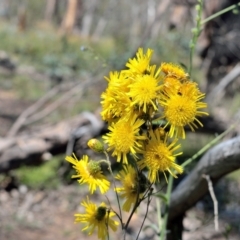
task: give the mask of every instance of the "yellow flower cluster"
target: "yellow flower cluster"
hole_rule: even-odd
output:
[[[136,54],[136,58],[130,59],[126,66],[129,69],[118,72],[110,72],[110,77],[105,79],[108,81],[108,87],[101,97],[102,111],[101,113],[103,120],[107,121],[110,125],[120,121],[124,121],[133,123],[133,119],[141,119],[145,122],[154,120],[155,116],[160,114],[162,119],[166,121],[165,128],[168,124],[170,127],[170,137],[178,137],[185,138],[184,126],[189,126],[193,132],[197,125],[203,126],[197,118],[208,114],[199,110],[207,107],[206,103],[201,102],[205,94],[201,93],[196,83],[191,81],[188,75],[183,68],[178,65],[171,63],[163,63],[158,67],[149,63],[154,50],[148,49],[145,55],[141,47]],[[112,126],[113,129],[117,128]]]
[[[122,170],[114,177],[122,183],[120,187],[113,186],[116,193],[121,197],[125,199],[122,209],[125,211],[135,210],[150,189],[152,184],[159,181],[159,173],[163,173],[167,180],[166,171],[174,177],[183,172],[183,168],[176,163],[176,157],[182,154],[179,150],[181,145],[177,143],[178,138],[186,138],[184,127],[188,126],[192,131],[202,125],[198,118],[208,114],[200,109],[206,108],[207,104],[201,101],[206,94],[201,93],[196,83],[190,80],[189,76],[181,66],[171,63],[163,63],[157,66],[150,63],[153,52],[150,48],[145,54],[141,47],[133,59],[129,59],[126,65],[127,69],[117,72],[110,72],[109,77],[105,77],[108,83],[106,90],[101,95],[102,112],[101,113],[103,120],[108,122],[109,126],[109,132],[103,138],[104,142],[108,146],[106,150],[101,142],[95,139],[89,141],[88,146],[96,152],[103,152],[107,155],[107,160],[95,161],[88,159],[88,156],[84,156],[79,160],[75,157],[67,156],[66,160],[72,164],[77,173],[73,178],[79,178],[79,184],[88,184],[90,193],[93,194],[98,187],[102,195],[110,189],[110,182],[101,170],[101,163],[106,162],[109,166],[110,173],[112,174],[111,167],[107,152],[111,152],[112,156],[116,156],[116,161],[123,164]],[[118,224],[119,223],[110,219],[116,212],[102,204],[98,207],[87,199],[82,204],[86,209],[86,213],[82,214],[75,214],[76,222],[82,222],[88,225],[82,230],[88,230],[91,235],[94,228],[98,227],[98,237],[103,240],[107,235],[107,228],[108,226],[115,231]],[[147,176],[143,173],[147,169]]]
[[[183,68],[173,63],[162,63],[159,67],[149,64],[154,50],[148,49],[144,55],[143,48],[139,48],[135,58],[129,60],[125,67],[129,68],[120,72],[110,72],[109,78],[107,78],[108,84],[106,91],[102,94],[101,98],[102,110],[101,114],[103,119],[109,123],[109,133],[102,137],[107,145],[108,143],[108,151],[112,151],[112,155],[117,157],[117,161],[127,164],[129,153],[134,159],[142,158],[136,163],[141,170],[147,167],[149,171],[149,180],[154,183],[158,178],[158,173],[167,171],[175,177],[174,171],[181,173],[183,169],[175,163],[175,156],[182,154],[174,152],[181,147],[177,143],[177,138],[185,138],[185,132],[184,127],[189,126],[192,131],[199,126],[203,126],[197,118],[208,114],[199,110],[207,107],[206,103],[200,102],[204,98],[204,94],[200,92],[196,83],[192,82]],[[153,122],[160,118],[163,125],[158,127],[165,133],[162,137],[159,131],[153,129]],[[144,127],[148,129],[147,134],[143,131]],[[172,142],[169,145],[169,138],[174,138]]]

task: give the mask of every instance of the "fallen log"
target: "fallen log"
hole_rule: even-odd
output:
[[[200,160],[196,166],[184,180],[180,182],[180,183],[173,192],[171,198],[169,209],[169,222],[173,221],[177,218],[183,214],[201,199],[208,191],[208,186],[207,182],[203,177],[203,175],[209,175],[213,183],[216,184],[217,181],[225,175],[236,170],[240,168],[240,136],[239,136],[232,139],[225,141],[210,149]]]
[[[17,136],[5,138],[0,138],[0,173],[5,173],[13,169],[15,169],[25,164],[30,165],[36,165],[40,164],[46,160],[48,160],[49,156],[67,152],[66,151],[68,142],[72,139],[76,139],[76,137],[81,137],[81,133],[87,134],[90,138],[98,136],[103,127],[103,123],[100,117],[89,112],[85,112],[69,120],[63,121],[53,126],[52,125],[44,128],[36,132],[28,134],[25,133]],[[80,134],[77,135],[75,134],[80,132]]]

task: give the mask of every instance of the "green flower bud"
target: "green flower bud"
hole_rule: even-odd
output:
[[[101,168],[100,163],[92,160],[88,162],[87,167],[88,170],[91,175],[97,174],[97,173],[101,171]]]
[[[97,139],[90,139],[87,144],[89,148],[96,152],[104,152],[104,146],[102,142],[101,142]]]

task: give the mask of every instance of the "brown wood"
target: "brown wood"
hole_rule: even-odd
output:
[[[49,126],[42,129],[38,131],[27,133],[12,137],[0,139],[0,173],[5,173],[20,166],[24,164],[31,165],[35,165],[39,164],[48,159],[53,155],[66,152],[67,145],[70,139],[75,139],[78,137],[82,137],[82,133],[87,134],[89,138],[99,135],[99,134],[103,127],[103,123],[99,117],[89,112],[85,112],[72,119],[58,123],[58,124]]]
[[[221,177],[240,168],[240,136],[234,138],[227,141],[221,143],[209,150],[201,159],[197,165],[190,173],[177,187],[172,193],[170,205],[169,210],[169,220],[170,222],[177,218],[183,214],[189,209],[198,201],[208,192],[208,188],[206,180],[201,176],[205,175],[209,175],[213,183],[216,183]]]
[[[71,33],[75,25],[77,16],[78,8],[78,6],[80,2],[80,0],[68,0],[68,3],[66,12],[61,26],[61,30],[66,34],[67,34]]]

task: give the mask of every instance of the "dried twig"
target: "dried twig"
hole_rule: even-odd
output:
[[[211,197],[213,201],[214,207],[214,221],[215,231],[218,231],[219,230],[218,215],[218,202],[215,195],[213,188],[213,185],[209,175],[207,175],[203,174],[203,178],[205,178],[208,184],[208,189],[210,193]]]

